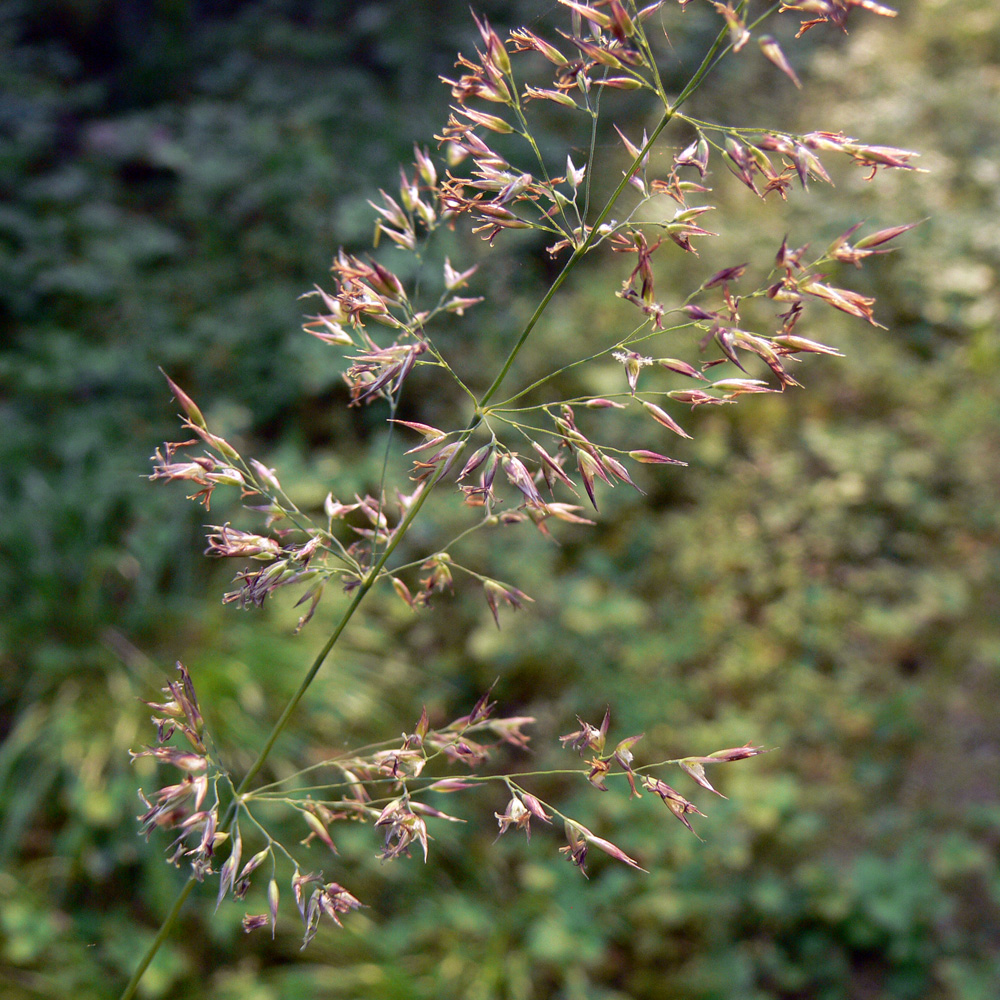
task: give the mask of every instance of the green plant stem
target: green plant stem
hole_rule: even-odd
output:
[[[133,997],[145,972],[155,955],[170,933],[187,899],[194,887],[196,880],[192,875],[188,880],[179,893],[153,941],[140,961],[128,983],[122,995],[122,1000],[128,1000]]]

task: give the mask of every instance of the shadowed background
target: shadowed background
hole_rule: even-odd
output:
[[[505,797],[491,790],[456,804],[468,826],[432,831],[431,859],[378,864],[371,829],[333,830],[341,856],[314,861],[369,905],[299,954],[299,918],[285,906],[276,938],[241,933],[242,906],[196,898],[144,981],[146,998],[673,998],[680,1000],[992,1000],[1000,974],[1000,628],[1000,422],[997,264],[1000,259],[1000,14],[977,0],[921,0],[892,21],[855,14],[848,37],[817,31],[786,47],[806,85],[799,94],[750,47],[688,109],[701,118],[834,131],[919,151],[927,175],[838,173],[836,189],[765,206],[715,171],[719,240],[702,243],[700,271],[678,252],[662,264],[657,295],[671,303],[713,269],[750,259],[767,267],[782,237],[821,244],[863,218],[868,230],[927,218],[889,255],[835,281],[877,297],[881,331],[833,313],[803,333],[846,352],[801,365],[802,389],[679,417],[695,438],[671,449],[691,467],[643,475],[645,494],[603,493],[597,527],[565,527],[558,547],[523,527],[469,545],[462,559],[531,593],[536,603],[495,629],[478,590],[460,587],[417,616],[388,594],[373,597],[271,761],[276,775],[341,748],[412,729],[423,704],[438,722],[463,713],[491,682],[502,712],[537,717],[530,768],[573,766],[555,738],[612,707],[612,739],[644,731],[640,761],[757,742],[777,750],[717,773],[727,802],[674,782],[706,812],[696,841],[651,795],[630,803],[619,785],[601,795],[581,780],[539,782],[538,789],[642,862],[646,876],[594,857],[588,883],[558,855],[559,830],[493,840]],[[127,752],[152,738],[145,707],[180,658],[191,667],[212,733],[237,772],[246,765],[337,615],[336,596],[298,638],[288,601],[248,613],[218,603],[234,569],[202,559],[204,511],[145,479],[150,451],[177,430],[160,365],[205,408],[212,426],[278,470],[286,490],[307,504],[375,487],[385,438],[379,412],[353,413],[329,351],[300,332],[301,293],[323,280],[336,248],[368,249],[374,215],[366,202],[444,121],[454,54],[478,41],[465,4],[207,1],[11,0],[0,9],[0,552],[0,985],[11,998],[104,997],[123,982],[184,879],[162,860],[167,837],[136,837],[137,786],[156,787],[152,768],[129,767]],[[476,280],[497,307],[474,312],[446,345],[460,374],[483,386],[554,272],[540,242],[500,238]],[[517,378],[536,376],[627,328],[614,291],[628,270],[606,257],[573,286],[543,324]],[[670,87],[686,80],[718,21],[709,9],[667,7]],[[499,30],[555,15],[545,4],[479,4]],[[564,391],[620,391],[621,368],[598,366],[561,383]],[[553,115],[540,135],[557,168],[583,141]],[[415,540],[418,552],[436,546],[463,512],[443,502]],[[407,418],[458,420],[447,401],[413,391]],[[650,109],[623,103],[622,130],[637,137]],[[211,522],[241,516],[220,502]],[[265,909],[256,886],[246,908]]]

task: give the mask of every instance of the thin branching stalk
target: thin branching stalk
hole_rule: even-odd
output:
[[[209,430],[198,407],[170,382],[187,415],[186,425],[221,457],[173,463],[174,449],[155,456],[159,465],[153,478],[189,479],[204,487],[198,495],[206,504],[216,484],[241,485],[246,494],[265,495],[274,518],[289,517],[311,540],[305,545],[283,547],[272,539],[219,525],[210,536],[210,551],[264,560],[269,572],[244,573],[242,588],[225,599],[260,604],[273,588],[306,580],[315,605],[332,571],[314,570],[309,562],[322,542],[342,564],[336,570],[354,594],[236,787],[224,771],[211,778],[218,811],[217,785],[223,776],[231,797],[218,822],[218,831],[234,831],[234,843],[221,875],[219,901],[234,886],[240,855],[240,812],[263,834],[268,845],[243,866],[247,891],[249,873],[277,848],[295,863],[246,808],[251,800],[282,801],[299,811],[313,833],[333,845],[311,799],[291,798],[280,793],[281,782],[250,789],[320,670],[375,584],[390,575],[389,561],[435,490],[477,431],[486,428],[492,440],[470,458],[458,481],[485,462],[491,470],[481,486],[462,488],[480,496],[488,517],[457,535],[453,543],[496,520],[491,516],[492,484],[498,468],[522,495],[523,511],[514,518],[536,520],[552,515],[585,524],[573,504],[545,503],[534,481],[573,486],[564,468],[532,438],[549,436],[576,461],[579,478],[595,508],[594,479],[635,484],[615,454],[645,463],[685,464],[646,449],[593,444],[576,428],[571,405],[577,399],[549,401],[516,409],[511,406],[556,375],[610,353],[625,369],[629,391],[611,395],[634,403],[657,423],[682,437],[689,437],[665,409],[636,393],[640,370],[654,364],[700,380],[709,390],[658,391],[645,393],[664,403],[668,398],[691,405],[730,403],[744,393],[780,391],[797,384],[781,363],[786,354],[836,354],[834,349],[793,335],[803,298],[811,297],[874,324],[869,298],[827,285],[813,271],[818,264],[840,259],[856,263],[911,227],[887,229],[851,245],[852,228],[810,266],[783,244],[766,284],[744,295],[790,303],[778,336],[768,338],[738,328],[737,300],[727,286],[742,276],[745,264],[714,274],[672,311],[655,302],[650,259],[663,239],[651,246],[645,233],[660,227],[684,250],[691,251],[690,236],[713,235],[697,226],[693,219],[709,208],[686,208],[677,171],[695,166],[703,178],[711,146],[704,133],[719,132],[725,143],[711,143],[728,168],[759,196],[759,181],[783,197],[796,172],[804,188],[808,177],[828,179],[815,154],[786,134],[766,130],[736,130],[679,116],[679,110],[729,53],[741,50],[751,32],[783,6],[776,1],[753,22],[743,23],[747,2],[715,6],[726,22],[684,88],[671,103],[645,35],[639,28],[637,65],[644,61],[650,78],[626,65],[620,78],[608,74],[636,26],[618,2],[599,7],[563,0],[576,18],[587,17],[595,38],[604,38],[604,48],[580,36],[573,40],[584,54],[576,83],[560,80],[562,91],[536,91],[529,96],[567,103],[591,116],[589,159],[582,214],[575,197],[582,174],[568,161],[567,176],[572,178],[573,200],[555,194],[554,182],[531,133],[505,45],[485,21],[477,22],[487,53],[478,53],[482,66],[462,59],[467,75],[451,83],[460,106],[444,137],[463,142],[484,159],[466,185],[477,192],[470,197],[453,177],[446,189],[455,213],[470,212],[490,242],[503,228],[530,228],[564,238],[549,250],[572,249],[512,345],[489,386],[477,397],[457,375],[424,331],[428,321],[451,308],[459,312],[479,299],[448,299],[466,275],[450,275],[446,263],[446,291],[428,313],[417,313],[395,275],[379,265],[341,254],[336,265],[342,287],[339,299],[319,291],[329,315],[315,317],[305,329],[324,340],[359,351],[348,374],[355,405],[380,396],[389,401],[390,443],[397,423],[405,423],[430,439],[411,451],[440,447],[428,463],[417,462],[419,488],[401,504],[402,516],[389,532],[383,495],[389,466],[389,443],[383,457],[378,497],[327,508],[330,529],[304,527],[304,516],[284,493],[274,474],[255,461],[248,463]],[[561,367],[490,407],[550,303],[587,253],[607,239],[614,250],[635,254],[638,263],[619,295],[641,308],[645,319],[613,346]],[[476,755],[471,735],[487,724],[490,708],[487,696],[470,715],[432,732],[425,715],[381,777],[366,778],[379,797],[340,803],[378,817],[375,825],[386,828],[385,859],[407,852],[409,843],[421,844],[426,857],[428,835],[417,804],[411,808],[406,761],[415,766],[413,795],[435,788],[419,771],[438,757]],[[750,744],[700,756],[633,766],[632,747],[641,737],[626,738],[605,753],[609,712],[599,728],[580,720],[580,729],[561,738],[564,746],[592,754],[587,781],[603,790],[606,776],[625,777],[634,795],[637,781],[658,796],[689,830],[687,814],[700,810],[650,771],[676,765],[701,786],[715,793],[704,766],[750,758],[764,751]],[[596,134],[603,85],[645,86],[664,108],[648,137],[635,146],[621,136],[633,159],[594,220],[588,219]],[[163,790],[143,821],[147,832],[161,822],[170,825],[169,808],[196,790],[199,809],[210,779],[191,775],[206,770],[210,754],[202,740],[201,717],[185,667],[180,682],[168,686],[169,702],[153,706],[172,718],[158,720],[162,742],[179,726],[195,753],[160,747],[133,755],[158,757],[190,771],[183,784]],[[743,368],[738,351],[756,355],[780,381],[780,390],[759,379],[727,377],[713,382],[683,360],[645,358],[629,348],[680,327],[663,327],[666,312],[684,311],[725,356],[706,363],[702,371],[728,361]],[[506,782],[512,800],[504,814],[496,814],[502,834],[512,824],[526,833],[532,817],[549,824],[553,815],[565,822],[568,845],[560,850],[582,869],[589,844],[638,870],[639,863],[527,789],[525,779],[581,773],[577,768],[469,777],[467,783]],[[404,377],[417,363],[442,367],[472,402],[473,410],[461,430],[445,432],[395,419]],[[421,199],[418,181],[408,185],[405,176],[399,204],[383,192],[379,231],[415,254],[418,220],[430,234],[433,212]],[[174,927],[196,880],[210,870],[215,822],[206,820],[201,856],[121,995],[132,1000],[148,966]],[[646,162],[670,121],[682,117],[698,134],[697,143],[675,158],[669,181],[648,187]],[[911,168],[911,152],[864,145],[832,133],[812,133],[812,148],[847,154],[870,169]],[[643,193],[671,193],[684,211],[670,224],[636,222],[634,207],[621,223],[611,222],[612,211],[632,184]],[[307,911],[300,896],[319,877],[296,874],[292,881],[306,922],[306,942],[314,935],[321,905],[339,923],[337,916],[361,904],[334,882],[313,890]],[[519,175],[475,134],[475,128],[518,134],[535,155],[544,183]],[[433,556],[437,572],[450,583],[450,566],[480,583],[498,625],[497,604],[520,607],[527,595],[480,572]],[[370,544],[363,555],[353,555],[331,531],[336,511],[361,510],[370,518]],[[300,775],[332,763],[346,775],[343,782],[304,787],[298,793],[353,788],[364,784],[348,769],[352,762],[386,760],[380,743],[300,771]],[[498,439],[489,421],[519,434],[539,455],[533,477],[519,457]],[[367,315],[403,331],[391,347],[382,349],[356,320]],[[518,124],[465,106],[467,96],[506,104]],[[532,719],[493,720],[509,743],[524,746],[519,727]],[[694,304],[701,293],[721,286],[726,308],[710,310]],[[832,0],[826,19],[839,24],[861,0]],[[512,210],[524,190],[523,201],[542,217],[529,224]],[[518,42],[551,56],[552,48],[524,29]],[[603,78],[592,103],[587,72],[601,63]],[[553,428],[537,427],[516,418],[529,411],[552,420]],[[401,579],[390,578],[411,608],[417,603]],[[617,399],[583,399],[584,405],[623,407]],[[278,909],[274,877],[269,890],[272,927]],[[585,94],[581,110],[566,93],[576,85]],[[429,566],[419,559],[391,569],[393,573]],[[542,214],[535,203],[543,195],[552,199],[552,211]],[[434,174],[427,158],[418,152],[419,171]],[[748,150],[742,141],[754,131],[759,144]],[[768,151],[785,157],[778,173]],[[571,203],[580,228],[573,228],[566,208]],[[263,916],[250,918],[249,928],[262,925]]]

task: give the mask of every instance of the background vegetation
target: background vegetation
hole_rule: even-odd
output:
[[[836,198],[794,198],[780,220],[717,176],[729,222],[702,259],[725,266],[820,226],[831,238],[862,217],[874,228],[927,217],[894,254],[847,280],[877,296],[885,332],[829,317],[819,337],[848,356],[802,367],[806,389],[690,416],[689,470],[645,477],[646,496],[609,494],[597,528],[566,531],[560,547],[523,533],[484,543],[478,559],[537,599],[498,634],[476,595],[461,592],[416,617],[394,600],[375,601],[325,675],[273,767],[413,726],[423,703],[439,718],[462,712],[493,680],[503,708],[538,717],[531,767],[564,762],[554,738],[611,707],[619,735],[645,731],[648,759],[754,741],[779,749],[719,777],[729,800],[706,803],[699,844],[659,804],[573,783],[545,789],[651,869],[649,876],[595,862],[589,883],[559,858],[549,833],[492,844],[500,802],[485,795],[465,802],[468,827],[439,833],[433,863],[378,864],[368,830],[342,834],[337,875],[369,905],[336,933],[324,930],[300,960],[295,923],[271,939],[242,936],[239,909],[194,903],[143,985],[148,998],[600,998],[992,1000],[1000,977],[1000,507],[1000,289],[1000,125],[1000,13],[988,0],[918,0],[894,22],[853,17],[851,35],[791,46],[806,87],[800,96],[756,56],[732,63],[695,109],[751,124],[776,102],[788,128],[823,128],[922,151],[927,175],[839,176]],[[434,78],[474,44],[466,6],[400,2],[12,0],[0,8],[0,470],[0,668],[0,983],[5,996],[98,998],[123,979],[181,883],[155,843],[136,838],[137,785],[152,779],[124,753],[149,738],[142,706],[178,657],[192,666],[213,731],[239,771],[321,641],[333,606],[296,639],[289,607],[245,614],[216,602],[229,574],[200,558],[202,511],[144,480],[147,455],[176,425],[159,364],[205,406],[213,423],[280,467],[289,492],[320,499],[334,482],[364,486],[376,478],[381,432],[343,409],[344,391],[321,349],[298,331],[301,293],[322,280],[335,248],[364,249],[372,235],[367,199],[443,121],[448,95]],[[509,240],[482,274],[501,316],[479,315],[455,355],[468,373],[499,355],[502,312],[533,304],[549,267],[540,247]],[[616,322],[614,261],[573,288],[542,333],[557,355]],[[693,4],[671,31],[679,75],[715,22]],[[535,3],[479,4],[498,28],[546,16]],[[621,374],[594,370],[588,389]]]

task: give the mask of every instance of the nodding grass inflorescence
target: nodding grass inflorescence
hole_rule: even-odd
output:
[[[503,38],[484,17],[475,19],[481,45],[456,62],[448,119],[436,138],[439,156],[419,145],[396,190],[373,199],[375,247],[386,240],[395,252],[416,253],[442,229],[466,228],[491,247],[508,229],[539,232],[561,270],[526,323],[512,335],[505,362],[484,389],[474,390],[452,369],[438,331],[470,310],[490,308],[475,262],[444,262],[434,287],[406,281],[380,257],[338,251],[330,285],[306,293],[314,308],[303,329],[341,356],[348,407],[378,407],[392,439],[405,437],[410,479],[345,496],[329,493],[319,510],[300,507],[285,493],[276,471],[214,433],[195,402],[168,377],[168,385],[183,413],[184,439],[155,450],[151,480],[186,481],[207,511],[216,488],[235,487],[262,523],[258,531],[209,525],[206,554],[241,563],[225,601],[258,608],[278,589],[295,591],[305,627],[325,593],[339,587],[351,600],[248,773],[229,775],[206,738],[190,675],[184,666],[156,710],[157,745],[133,753],[178,768],[183,776],[143,799],[142,833],[171,830],[170,861],[191,864],[193,880],[219,875],[218,899],[246,897],[259,867],[267,868],[267,912],[245,917],[244,928],[276,927],[281,867],[287,870],[309,943],[325,913],[336,925],[362,902],[322,873],[304,873],[293,852],[273,839],[255,815],[256,803],[279,801],[299,815],[306,843],[320,841],[335,859],[337,822],[364,820],[380,835],[383,862],[417,853],[427,860],[435,824],[459,821],[436,805],[440,797],[495,782],[506,786],[507,806],[495,814],[500,834],[562,819],[567,843],[559,849],[582,871],[591,845],[635,869],[640,863],[524,787],[532,776],[479,773],[499,743],[523,749],[530,717],[494,718],[488,693],[464,717],[433,726],[425,710],[412,732],[373,751],[348,752],[310,767],[328,774],[325,785],[297,795],[293,780],[255,787],[252,782],[344,628],[373,586],[387,585],[411,609],[422,612],[460,581],[478,586],[495,622],[533,599],[516,585],[492,578],[462,561],[462,541],[474,530],[508,531],[529,523],[551,538],[558,522],[591,526],[603,491],[623,484],[639,490],[628,463],[683,467],[685,460],[661,453],[691,437],[680,408],[736,404],[743,395],[783,392],[801,385],[791,369],[805,354],[840,356],[835,348],[811,338],[814,312],[827,306],[877,326],[872,298],[832,284],[825,269],[847,262],[858,267],[913,225],[896,225],[855,240],[857,223],[819,252],[781,240],[764,261],[735,263],[708,275],[685,294],[658,295],[656,268],[670,254],[698,255],[697,245],[713,238],[711,172],[731,174],[751,195],[774,204],[831,180],[823,160],[842,156],[875,178],[880,170],[913,170],[916,154],[825,131],[803,133],[694,120],[680,110],[722,57],[767,58],[798,88],[803,82],[773,35],[759,34],[760,25],[786,12],[803,16],[797,37],[823,23],[841,29],[854,12],[893,17],[894,11],[870,0],[777,2],[751,21],[746,2],[708,3],[720,19],[716,39],[682,91],[668,95],[658,69],[658,35],[685,30],[678,18],[694,0],[637,5],[633,0],[559,0],[569,19],[548,38],[522,27]],[[631,332],[609,332],[599,351],[499,396],[543,311],[584,257],[603,250],[608,268],[624,259],[624,273],[610,292],[636,310]],[[561,742],[589,758],[577,772],[603,792],[609,779],[625,777],[632,798],[652,791],[687,828],[700,809],[651,771],[676,766],[704,789],[716,793],[705,767],[763,754],[753,745],[637,766],[632,735],[605,753],[610,711],[599,727],[583,722]],[[642,137],[615,125],[621,146],[607,162],[574,154],[556,163],[540,149],[531,121],[539,107],[579,123],[581,144],[595,152],[605,91],[631,92],[658,107],[659,119]],[[470,517],[451,542],[392,561],[428,498],[447,483],[460,494]],[[449,428],[397,417],[400,400],[418,371],[421,385],[437,377],[436,394],[470,402],[466,419]],[[563,370],[600,358],[621,365],[621,389],[613,394],[555,398],[545,390]],[[749,300],[773,312],[767,323],[744,321],[740,307]],[[131,998],[162,937],[161,932],[124,993]],[[614,191],[598,209],[595,178],[609,178]],[[635,414],[626,441],[614,418],[622,409]],[[671,123],[682,125],[684,138],[671,148],[664,133]],[[243,862],[243,837],[263,843]],[[686,334],[693,350],[687,359],[674,357]],[[461,778],[440,772],[447,764],[468,768]]]

